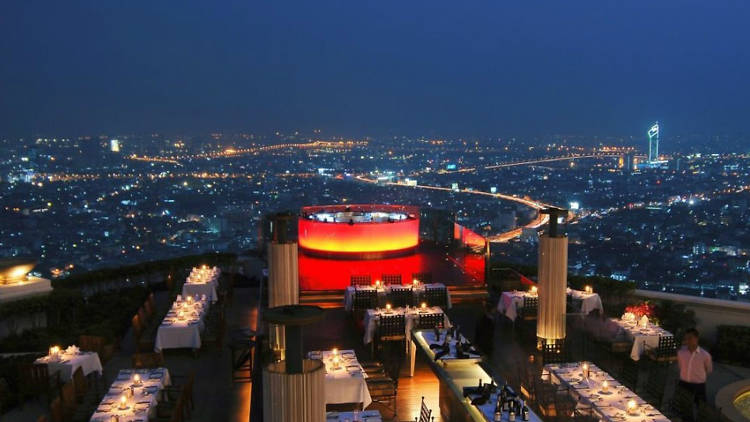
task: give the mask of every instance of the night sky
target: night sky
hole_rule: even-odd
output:
[[[653,120],[659,120],[667,133],[747,133],[750,118],[750,1],[742,0],[423,1],[164,1],[4,1],[0,5],[0,136],[43,134],[56,135],[145,132],[278,131],[322,129],[324,134],[379,136],[393,134],[452,136],[491,136],[563,134],[642,134]]]

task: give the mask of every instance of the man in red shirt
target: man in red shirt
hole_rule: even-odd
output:
[[[686,331],[684,338],[684,344],[677,354],[678,361],[680,372],[680,380],[678,384],[694,394],[696,403],[706,402],[706,387],[705,385],[707,377],[713,370],[712,358],[710,354],[699,346],[699,334],[697,330],[693,328]]]

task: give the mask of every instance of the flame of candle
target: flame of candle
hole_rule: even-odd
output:
[[[421,304],[421,308],[424,309],[426,309],[426,302],[422,302]]]

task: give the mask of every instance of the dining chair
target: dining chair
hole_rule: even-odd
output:
[[[417,328],[424,329],[443,328],[444,324],[444,315],[441,311],[440,313],[418,313]]]
[[[402,283],[402,278],[401,274],[382,274],[382,279],[381,279],[384,285],[401,285]]]
[[[350,278],[350,285],[355,287],[360,286],[369,286],[372,284],[372,280],[370,275],[351,275]]]
[[[389,295],[389,299],[393,307],[399,307],[412,306],[414,305],[413,301],[414,293],[412,288],[407,288],[391,287]]]
[[[137,369],[152,368],[156,368],[160,367],[164,365],[164,358],[162,352],[151,352],[147,353],[134,353],[132,356],[132,364],[133,368]]]
[[[447,291],[445,287],[425,287],[425,301],[428,306],[438,306],[442,308],[447,308]]]

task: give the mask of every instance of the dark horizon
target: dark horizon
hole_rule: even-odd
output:
[[[749,43],[750,35],[743,27],[750,17],[750,5],[741,1],[728,1],[719,6],[696,1],[634,2],[596,2],[589,0],[570,5],[485,4],[480,7],[441,2],[397,4],[299,3],[292,7],[275,4],[232,2],[220,6],[201,2],[118,4],[85,1],[73,3],[7,3],[0,7],[0,49],[5,65],[1,67],[0,131],[4,137],[57,133],[206,133],[216,130],[265,132],[321,129],[324,134],[356,137],[424,134],[449,137],[545,136],[560,132],[585,135],[638,134],[656,120],[665,122],[665,133],[747,133],[750,55],[739,47]]]

